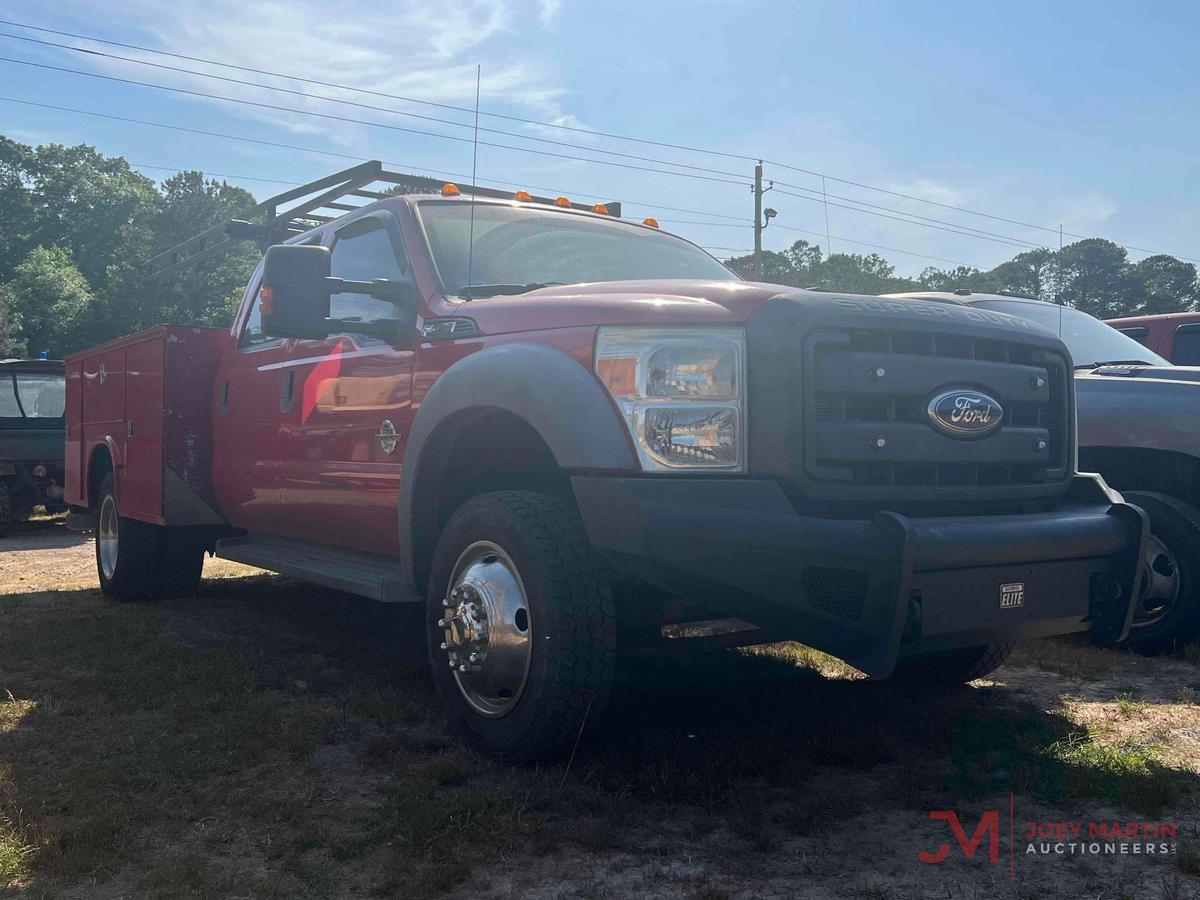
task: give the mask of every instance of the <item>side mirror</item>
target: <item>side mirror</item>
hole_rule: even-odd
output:
[[[260,299],[261,320],[263,333],[273,337],[305,339],[320,339],[330,335],[330,287],[331,255],[329,249],[320,245],[273,245],[266,251]]]

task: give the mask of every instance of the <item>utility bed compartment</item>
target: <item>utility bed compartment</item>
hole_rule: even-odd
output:
[[[66,361],[67,397],[65,417],[67,430],[65,499],[71,506],[90,507],[100,470],[91,468],[98,455],[107,451],[111,456],[122,515],[157,524],[182,525],[221,524],[210,479],[212,450],[211,421],[213,381],[223,342],[229,339],[226,329],[161,326],[69,356]]]

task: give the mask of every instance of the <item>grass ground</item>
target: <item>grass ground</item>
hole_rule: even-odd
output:
[[[420,664],[419,625],[404,608],[376,605],[221,562],[210,563],[199,597],[160,605],[111,605],[96,590],[87,541],[42,521],[0,549],[0,890],[21,897],[620,897],[1084,897],[1199,897],[1200,669],[1195,659],[1154,659],[1061,641],[1030,645],[992,681],[922,695],[859,680],[846,666],[804,647],[784,645],[650,665],[640,676],[653,686],[624,699],[600,739],[567,766],[515,769],[489,763],[464,750],[447,732]],[[1016,880],[1009,882],[1007,832],[1001,865],[955,853],[940,867],[921,864],[916,855],[950,838],[930,810],[956,809],[969,833],[984,810],[1008,810],[1011,791],[1018,831],[1026,820],[1179,821],[1183,838],[1174,857],[1015,857]]]

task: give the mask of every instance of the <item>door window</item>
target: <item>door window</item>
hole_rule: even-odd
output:
[[[1171,356],[1172,362],[1178,365],[1184,365],[1193,366],[1200,365],[1200,324],[1181,325],[1176,331]]]
[[[342,279],[369,281],[381,278],[397,281],[405,280],[405,272],[384,220],[373,216],[367,216],[338,230],[332,253],[331,274]],[[356,293],[336,293],[331,296],[330,317],[355,322],[372,322],[395,318],[396,310],[392,303]]]
[[[251,295],[250,301],[251,305],[239,344],[242,348],[255,346],[275,340],[262,332],[259,290],[262,278],[261,265],[252,278],[248,290]]]
[[[1122,333],[1148,347],[1148,328],[1141,326],[1117,329]]]

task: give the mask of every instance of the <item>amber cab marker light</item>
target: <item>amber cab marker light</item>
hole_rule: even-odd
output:
[[[659,228],[659,222],[654,217],[648,217],[643,220],[643,225],[655,228]]]
[[[598,203],[593,206],[591,210],[592,212],[605,215],[609,214],[608,207],[602,203]]]
[[[532,201],[532,197],[530,193],[523,190],[518,190],[513,197],[518,201],[528,202]]]
[[[461,192],[458,186],[452,183],[447,183],[442,186],[441,192],[442,196],[448,197],[459,196]]]
[[[269,315],[273,313],[273,289],[269,286],[265,285],[260,288],[259,296],[260,300],[260,312]]]
[[[561,207],[571,207],[571,201],[567,197],[563,196],[558,196],[555,201],[555,205]]]

